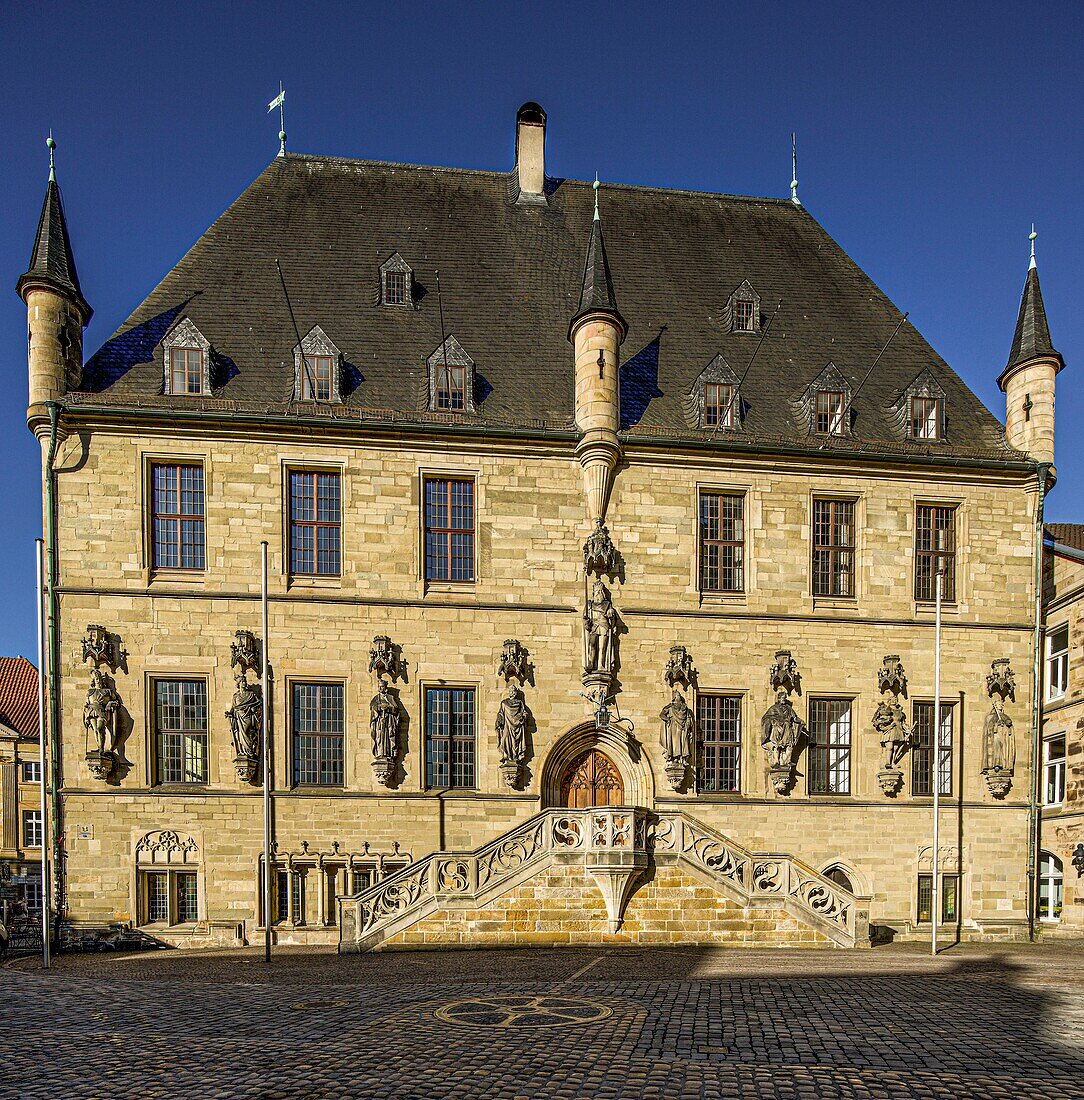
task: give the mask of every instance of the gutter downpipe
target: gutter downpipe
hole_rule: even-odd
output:
[[[1027,879],[1028,883],[1027,912],[1029,941],[1034,942],[1036,937],[1037,867],[1040,839],[1041,817],[1039,810],[1041,787],[1041,755],[1042,643],[1042,594],[1044,541],[1043,537],[1045,494],[1051,464],[1042,463],[1037,466],[1038,488],[1035,527],[1035,590],[1032,681],[1033,685],[1031,766],[1031,787],[1028,810],[1029,822]]]
[[[53,888],[51,892],[54,909],[54,938],[59,951],[63,874],[62,850],[63,846],[60,828],[59,787],[60,764],[59,741],[59,642],[57,624],[56,591],[57,557],[55,508],[56,502],[56,480],[54,466],[58,440],[60,406],[56,401],[45,402],[49,413],[50,429],[49,443],[44,472],[45,510],[46,603],[46,648],[48,660],[48,699],[50,818],[50,829],[53,851]],[[43,883],[43,906],[51,894]]]

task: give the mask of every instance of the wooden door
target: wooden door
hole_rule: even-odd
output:
[[[597,806],[618,806],[623,804],[624,795],[623,784],[620,774],[610,759],[603,752],[593,749],[582,754],[569,766],[562,783],[562,801],[568,808],[587,808]]]

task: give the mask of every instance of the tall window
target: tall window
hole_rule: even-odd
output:
[[[163,871],[140,871],[139,878],[140,923],[145,924],[179,924],[194,923],[199,920],[198,904],[197,871]]]
[[[1049,632],[1046,637],[1046,700],[1052,702],[1063,698],[1067,690],[1068,672],[1069,628],[1067,622]]]
[[[157,680],[155,684],[155,731],[157,770],[156,781],[161,784],[205,784],[207,780],[207,693],[206,682],[202,680]]]
[[[145,910],[144,923],[149,924],[161,923],[168,924],[170,920],[169,903],[168,872],[151,872],[144,875],[145,902]]]
[[[275,886],[275,919],[277,923],[291,922],[295,925],[305,924],[305,875],[300,871],[281,870],[276,873]]]
[[[945,601],[955,601],[955,560],[956,546],[955,525],[956,511],[954,507],[927,505],[918,505],[916,509],[915,564],[915,599],[919,601],[934,601],[936,597],[936,576],[939,566],[943,570],[942,597]]]
[[[735,299],[733,303],[734,317],[734,331],[745,332],[755,332],[755,305],[752,300],[744,299]]]
[[[1043,743],[1044,794],[1044,806],[1060,806],[1064,802],[1066,777],[1066,737],[1064,733],[1047,739]]]
[[[169,349],[170,365],[169,374],[170,386],[169,393],[176,395],[197,395],[203,393],[203,352],[197,348],[175,347]]]
[[[709,427],[735,428],[738,422],[738,405],[733,384],[707,383],[704,386],[704,426]]]
[[[809,790],[810,794],[850,794],[851,747],[851,699],[814,699],[810,703]]]
[[[713,492],[703,492],[700,496],[699,521],[700,565],[700,587],[703,592],[739,593],[744,591],[744,497],[740,494]]]
[[[197,887],[197,877],[195,872],[178,872],[175,876],[177,907],[176,923],[185,923],[196,922],[198,918]]]
[[[701,764],[699,772],[699,787],[704,792],[736,792],[740,790],[741,714],[741,696],[699,695],[697,701],[698,728],[701,736]]]
[[[813,500],[813,593],[817,596],[852,597],[854,593],[855,527],[854,517],[855,507],[854,501],[836,500]]]
[[[342,785],[344,780],[344,686],[340,683],[295,683],[293,690],[294,783],[298,785]]]
[[[384,287],[385,292],[384,303],[390,305],[403,305],[406,301],[406,272],[388,271],[384,273],[385,282]]]
[[[939,399],[924,397],[913,397],[911,403],[911,435],[913,439],[930,441],[939,439],[941,435],[941,403]]]
[[[40,761],[34,760],[23,761],[21,765],[22,777],[22,781],[26,783],[40,783],[41,777],[41,766]]]
[[[940,905],[940,924],[954,924],[958,919],[959,878],[957,874],[943,874],[941,876]],[[917,911],[918,923],[930,923],[932,919],[932,905],[933,879],[931,874],[919,874],[918,879],[918,902]]]
[[[305,368],[302,372],[301,385],[301,395],[303,400],[330,401],[333,394],[332,380],[333,360],[331,356],[321,355],[306,355],[305,360]]]
[[[1049,852],[1042,852],[1039,867],[1039,888],[1038,905],[1040,920],[1057,921],[1062,916],[1063,896],[1063,865],[1061,860]]]
[[[339,576],[341,571],[341,481],[339,472],[290,471],[290,571],[292,575]]]
[[[475,786],[475,723],[474,688],[426,688],[426,785],[431,788],[470,788]]]
[[[435,405],[438,410],[462,411],[466,404],[466,393],[467,371],[465,367],[460,365],[439,363],[437,367]]]
[[[205,504],[204,471],[202,465],[154,464],[152,468],[153,531],[153,568],[158,569],[204,570],[205,566]]]
[[[830,391],[818,391],[815,396],[815,429],[816,433],[839,435],[844,434],[844,412],[846,404],[845,393]]]
[[[23,844],[24,848],[42,847],[42,811],[38,810],[22,810]]]
[[[475,526],[474,503],[474,482],[470,479],[426,478],[424,486],[425,506],[425,580],[430,581],[474,582],[474,546]]]
[[[934,706],[932,702],[914,702],[913,707],[913,717],[915,738],[911,753],[912,773],[911,791],[914,796],[929,796],[933,795],[934,771],[934,741],[933,720]],[[953,705],[942,703],[938,767],[939,794],[945,796],[952,795],[952,773]]]

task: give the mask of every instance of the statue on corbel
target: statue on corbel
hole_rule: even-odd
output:
[[[660,743],[664,759],[666,775],[673,790],[678,791],[683,786],[687,772],[694,759],[695,747],[695,718],[680,687],[692,689],[696,674],[692,659],[684,646],[676,645],[670,648],[668,661],[664,673],[664,678],[671,691],[671,700],[659,713],[662,724]]]
[[[127,652],[123,647],[120,637],[99,624],[90,624],[82,641],[83,662],[90,661],[92,665],[91,679],[83,711],[83,723],[87,738],[85,759],[92,776],[107,783],[113,776],[118,758],[119,736],[119,714],[122,704],[113,680],[101,670],[104,664],[115,675],[118,669],[127,672]]]
[[[1000,658],[992,662],[991,671],[986,678],[986,688],[993,707],[983,723],[983,745],[981,769],[991,795],[999,799],[1004,798],[1011,788],[1015,768],[1016,750],[1012,721],[1005,709],[1006,699],[1015,700],[1015,680],[1008,658]]]
[[[401,656],[401,649],[386,636],[378,636],[373,639],[368,670],[377,676],[377,693],[370,702],[370,725],[373,758],[372,763],[374,776],[378,783],[389,787],[393,785],[400,751],[399,735],[402,715],[398,695],[390,683],[399,678],[406,679],[406,665]]]
[[[244,782],[255,783],[259,773],[262,738],[263,706],[262,686],[258,681],[250,683],[247,678],[249,671],[257,675],[261,670],[261,643],[251,631],[237,630],[231,646],[231,669],[239,667],[240,671],[235,677],[236,688],[230,709],[225,712],[230,728],[235,751],[234,765],[238,778]]]
[[[584,628],[584,675],[603,674],[608,678],[612,673],[614,666],[618,617],[609,591],[601,579],[596,578],[586,605],[583,618]]]
[[[531,672],[528,650],[516,639],[508,639],[504,643],[498,665],[498,674],[507,684],[507,692],[500,702],[495,724],[501,773],[509,788],[516,788],[528,755],[528,725],[530,713],[522,687],[529,679]]]
[[[769,778],[775,791],[780,794],[787,794],[793,784],[796,758],[802,743],[808,736],[807,727],[795,710],[789,697],[792,692],[801,693],[801,678],[797,664],[788,650],[781,650],[776,653],[769,671],[769,682],[776,694],[775,701],[765,712],[761,721],[761,742],[768,758]]]
[[[899,702],[900,696],[907,697],[907,679],[899,655],[884,655],[882,667],[878,671],[878,687],[882,695],[872,718],[872,724],[881,746],[881,765],[877,777],[884,794],[889,797],[895,796],[902,786],[903,774],[900,764],[907,750],[914,743],[914,733]]]

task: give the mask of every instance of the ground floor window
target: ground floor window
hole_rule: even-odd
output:
[[[401,869],[405,864],[400,861],[384,861],[379,858],[370,863],[320,862],[307,852],[300,859],[312,859],[312,862],[293,863],[290,868],[276,867],[272,883],[272,909],[275,924],[316,927],[338,925],[338,898],[357,895]],[[261,892],[258,906],[261,922],[263,911],[262,872],[258,884]]]
[[[1040,920],[1060,921],[1063,901],[1063,865],[1061,860],[1049,852],[1043,852],[1040,859],[1038,904]]]
[[[197,871],[162,870],[158,871],[141,871],[139,877],[140,925],[160,924],[171,925],[195,923],[199,919]]]
[[[851,879],[844,869],[838,866],[835,866],[828,869],[824,872],[824,876],[842,888],[852,893],[854,892],[854,887]]]
[[[940,896],[940,923],[945,924],[955,923],[958,918],[959,874],[942,874]],[[919,874],[918,879],[918,923],[930,923],[932,918],[933,898],[933,874]]]
[[[699,779],[700,789],[705,792],[736,792],[740,790],[741,710],[741,696],[715,695],[700,695],[697,700],[698,724],[701,740]]]
[[[808,753],[809,769],[809,793],[814,794],[850,794],[851,701],[847,699],[814,699],[810,702],[809,745]]]
[[[426,786],[430,788],[471,788],[475,786],[475,713],[473,688],[427,688],[425,694]]]

